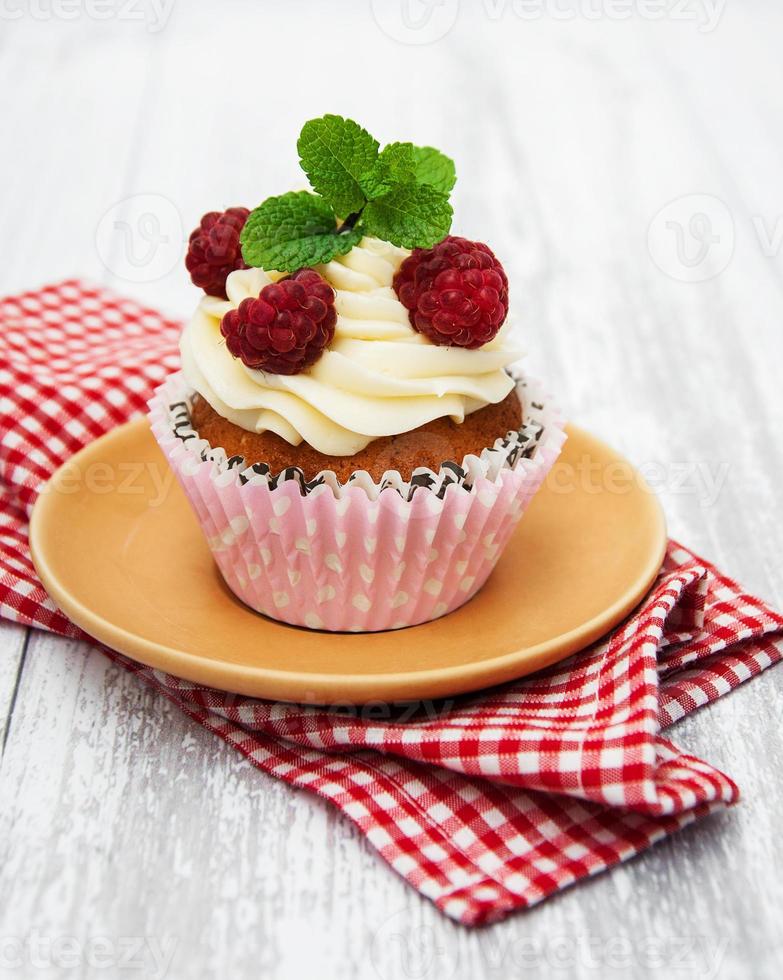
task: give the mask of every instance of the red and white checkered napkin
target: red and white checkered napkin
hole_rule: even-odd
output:
[[[450,916],[469,926],[491,921],[629,857],[673,831],[738,798],[732,779],[659,736],[661,729],[782,659],[783,618],[685,549],[672,543],[661,575],[643,605],[611,638],[529,679],[451,702],[422,706],[412,718],[408,707],[350,712],[259,701],[199,687],[135,664],[111,650],[105,653],[155,687],[197,721],[232,744],[261,769],[329,799],[357,825],[394,869]],[[130,302],[73,281],[0,302],[0,480],[0,613],[7,618],[70,635],[82,635],[52,604],[36,578],[27,547],[27,515],[40,485],[53,470],[82,445],[143,408],[150,391],[176,363],[175,347],[179,325]]]

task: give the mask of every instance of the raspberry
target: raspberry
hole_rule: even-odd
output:
[[[411,325],[436,345],[451,345],[474,349],[482,346],[494,338],[505,320],[508,309],[508,281],[502,266],[487,245],[450,235],[431,249],[417,249],[402,263],[392,282],[400,301],[408,309]]]
[[[241,359],[247,367],[277,374],[290,375],[298,373],[315,363],[333,339],[337,317],[334,290],[315,270],[305,268],[263,288],[258,299],[244,299],[237,308],[226,313],[221,322],[221,330],[231,354]]]
[[[185,264],[194,284],[211,296],[227,298],[225,286],[228,275],[235,270],[248,268],[243,260],[240,244],[240,235],[249,214],[248,208],[233,207],[223,212],[209,212],[203,216],[198,227],[191,233]]]

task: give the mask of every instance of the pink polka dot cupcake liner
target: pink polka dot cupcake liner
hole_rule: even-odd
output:
[[[150,403],[150,422],[155,436],[197,516],[218,567],[227,585],[246,605],[267,616],[292,625],[331,631],[364,632],[403,628],[439,618],[469,601],[487,580],[522,515],[554,463],[566,438],[561,417],[539,383],[526,378],[516,382],[526,424],[511,449],[506,439],[481,454],[444,467],[439,474],[417,470],[409,484],[393,472],[377,483],[364,471],[343,484],[327,471],[305,485],[300,471],[292,469],[273,475],[262,465],[251,466],[200,439],[190,427],[191,392],[181,374],[175,374],[156,391]]]

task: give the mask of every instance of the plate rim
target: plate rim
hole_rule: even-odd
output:
[[[605,635],[626,617],[647,592],[662,566],[669,540],[662,505],[637,468],[603,440],[577,425],[567,424],[567,434],[581,436],[629,464],[656,517],[659,546],[642,571],[619,599],[588,621],[556,637],[494,657],[443,668],[429,668],[419,671],[366,674],[327,674],[236,664],[209,658],[152,641],[114,624],[90,609],[63,586],[48,565],[41,537],[46,519],[48,501],[58,497],[45,491],[63,477],[66,469],[100,452],[105,443],[150,429],[146,416],[121,424],[88,444],[62,464],[44,484],[30,514],[29,539],[33,564],[48,594],[69,619],[100,643],[152,669],[164,670],[190,682],[248,696],[302,702],[284,693],[294,685],[298,691],[312,686],[315,704],[333,699],[343,704],[395,699],[391,688],[406,689],[405,701],[455,695],[490,687],[521,677],[563,660]],[[362,696],[367,689],[390,689],[382,695]],[[429,624],[419,624],[396,632],[407,633]],[[270,620],[273,625],[288,629],[300,629]],[[493,680],[488,684],[480,682],[491,672]],[[238,682],[236,686],[226,687],[225,679]],[[524,656],[524,670],[520,673],[520,656]],[[266,690],[258,694],[259,682]],[[251,686],[257,693],[248,693]]]

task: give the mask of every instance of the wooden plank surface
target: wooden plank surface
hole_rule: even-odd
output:
[[[156,5],[146,1],[99,20],[85,2],[74,19],[44,13],[61,7],[8,3],[0,16],[0,104],[5,136],[0,165],[0,292],[9,293],[70,275],[87,276],[184,316],[197,298],[180,269],[183,237],[204,210],[262,199],[300,183],[294,141],[302,120],[329,110],[356,117],[384,141],[407,138],[442,147],[458,161],[455,231],[490,242],[506,264],[530,369],[546,377],[571,417],[618,447],[640,465],[662,495],[672,533],[779,606],[783,606],[781,417],[783,165],[781,29],[783,12],[772,0],[672,3],[462,3],[444,0],[414,28],[405,27],[403,2],[205,2]],[[780,934],[783,672],[774,671],[676,727],[676,742],[730,772],[744,792],[743,802],[617,869],[490,929],[470,933],[445,920],[387,869],[361,837],[322,803],[260,774],[166,703],[86,646],[3,625],[0,629],[0,727],[6,733],[0,780],[0,976],[107,977],[137,963],[136,975],[184,978],[403,977],[663,977],[778,978],[783,965]],[[129,222],[128,232],[105,235],[106,222]],[[135,220],[151,210],[158,229]]]

